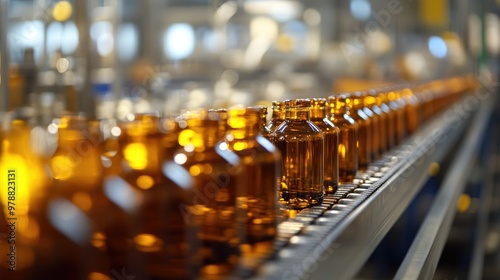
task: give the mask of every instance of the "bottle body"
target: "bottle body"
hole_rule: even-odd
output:
[[[216,144],[218,140],[222,140],[225,131],[224,126],[226,120],[216,111],[197,110],[185,115],[187,126],[185,130],[179,134],[179,139],[183,146],[175,153],[174,160],[191,174],[196,197],[189,211],[198,226],[199,236],[203,253],[202,260],[201,277],[224,277],[231,273],[239,259],[239,247],[236,200],[236,192],[242,183],[240,162],[237,155],[227,149],[221,150]]]
[[[339,129],[327,118],[326,98],[316,98],[311,100],[312,101],[311,110],[311,120],[322,132],[324,136],[324,189],[325,193],[331,194],[335,193],[338,187],[338,179],[339,175],[338,160]]]
[[[168,153],[162,143],[163,135],[159,130],[159,119],[155,116],[136,116],[136,120],[123,124],[123,135],[120,139],[120,152],[123,159],[121,173],[107,178],[104,187],[107,196],[126,213],[129,227],[124,236],[116,232],[118,241],[125,239],[123,246],[116,249],[115,260],[126,264],[128,269],[137,273],[146,279],[194,279],[199,269],[201,251],[197,237],[198,231],[196,220],[191,212],[192,205],[196,198],[193,186],[193,181],[189,172],[172,161],[165,158]]]
[[[308,207],[320,204],[323,199],[324,187],[323,183],[324,177],[324,136],[320,129],[310,121],[309,113],[310,101],[300,100],[287,101],[287,118],[274,132],[275,143],[282,155],[283,161],[283,174],[279,196],[279,203],[281,207],[288,209],[295,209],[299,210]]]
[[[371,118],[363,111],[364,107],[361,93],[352,95],[352,107],[350,116],[355,120],[358,126],[358,165],[360,170],[365,170],[368,166],[372,159],[373,150],[372,152],[373,145],[371,142],[374,138],[372,133],[373,131]]]
[[[225,136],[224,140],[217,145],[222,150],[226,149],[236,153],[241,163],[241,174],[242,184],[236,189],[237,203],[240,249],[243,265],[254,266],[257,258],[270,252],[277,232],[277,187],[280,183],[281,157],[277,149],[268,140],[261,136],[259,127],[260,119],[260,110],[257,106],[244,108],[236,107],[228,110],[228,124],[230,128]]]
[[[350,117],[349,113],[350,108],[349,103],[348,99],[352,98],[344,94],[337,96],[329,96],[328,101],[331,111],[329,118],[334,125],[339,128],[339,138],[338,153],[339,157],[338,161],[339,171],[339,180],[341,184],[344,183],[352,182],[358,170],[358,124]]]

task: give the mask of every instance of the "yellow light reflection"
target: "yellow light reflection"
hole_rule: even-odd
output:
[[[232,128],[238,129],[239,128],[243,128],[247,125],[244,123],[246,123],[244,118],[240,118],[234,117],[228,120],[228,125]]]
[[[457,203],[457,208],[458,212],[462,213],[466,212],[469,208],[471,204],[471,199],[469,195],[467,194],[461,194]]]
[[[140,170],[145,168],[147,165],[147,149],[144,144],[140,143],[133,143],[128,145],[127,145],[124,150],[124,155],[125,159],[128,163],[131,168]]]
[[[91,209],[92,205],[92,200],[89,194],[84,192],[77,192],[73,195],[72,200],[72,202],[79,208],[84,211],[87,212]]]
[[[134,239],[135,244],[136,242],[136,246],[139,251],[148,252],[152,252],[159,251],[163,245],[163,243],[159,238],[154,235],[150,234],[139,234],[141,235],[137,235]]]
[[[52,13],[53,17],[56,21],[65,21],[69,19],[71,17],[72,13],[72,6],[70,2],[66,1],[59,1],[54,5]]]
[[[197,176],[201,173],[201,169],[198,165],[194,165],[189,168],[190,175],[191,174],[193,176]]]
[[[73,170],[75,170],[75,162],[70,158],[64,155],[60,155],[53,157],[50,162],[50,165],[53,177],[58,180],[65,181],[69,179],[73,174]]]
[[[212,165],[211,165],[207,163],[208,164],[204,164],[202,168],[202,170],[204,174],[208,174],[208,175],[212,173],[213,170]]]
[[[247,143],[242,141],[239,141],[234,144],[234,150],[239,151],[246,149],[248,147]]]
[[[100,232],[95,232],[92,237],[91,242],[91,243],[94,247],[99,248],[101,249],[105,247],[106,239],[106,237],[104,233]]]
[[[180,146],[184,146],[191,143],[191,139],[192,139],[195,133],[194,131],[189,129],[185,129],[179,133],[178,142]]]
[[[343,144],[339,144],[338,148],[339,156],[342,156],[340,157],[345,158],[346,154],[346,149],[344,145]]]
[[[142,189],[147,189],[151,188],[154,184],[154,180],[151,176],[143,175],[141,176],[139,176],[136,181],[138,187]]]

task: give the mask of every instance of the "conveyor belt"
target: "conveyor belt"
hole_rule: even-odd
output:
[[[322,205],[303,210],[293,218],[280,224],[274,253],[265,260],[255,273],[249,274],[243,270],[239,272],[238,278],[275,279],[321,279],[326,275],[331,275],[336,279],[348,279],[354,277],[383,238],[394,224],[429,177],[428,168],[431,163],[441,161],[448,153],[453,145],[457,143],[467,127],[472,115],[476,113],[477,107],[470,110],[457,110],[472,99],[469,95],[435,117],[401,145],[388,153],[379,161],[372,164],[365,172],[359,173],[353,183],[340,186],[336,194],[326,196]],[[483,100],[480,106],[484,106],[487,101]]]

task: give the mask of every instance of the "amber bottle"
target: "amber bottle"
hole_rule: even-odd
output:
[[[378,101],[376,97],[378,91],[374,89],[367,92],[367,96],[365,98],[365,105],[377,116],[378,122],[378,133],[379,141],[378,154],[381,155],[387,150],[388,144],[387,146],[388,130],[387,124],[388,120],[388,116],[384,112],[378,105]]]
[[[285,121],[285,103],[281,101],[273,101],[272,104],[272,116],[271,120],[267,125],[267,126],[271,132],[274,132],[279,125]]]
[[[33,127],[28,124],[28,119],[23,116],[16,116],[9,114],[3,115],[0,166],[0,177],[2,181],[2,190],[0,194],[0,219],[1,232],[6,234],[0,243],[0,250],[2,254],[0,258],[0,274],[3,279],[35,279],[45,272],[38,269],[42,263],[38,264],[39,259],[37,258],[40,238],[40,229],[48,227],[39,216],[41,215],[44,203],[47,199],[48,193],[47,189],[49,181],[48,175],[45,171],[45,160],[31,150],[31,143],[33,139]],[[15,271],[9,271],[11,248],[13,244],[16,250]],[[7,225],[6,218],[15,219],[8,222],[15,222],[15,245],[10,237],[10,229]],[[56,264],[54,262],[48,261],[44,263]]]
[[[396,85],[393,90],[390,91],[387,96],[390,102],[390,104],[395,112],[395,145],[399,145],[403,142],[407,135],[405,123],[405,105],[406,107],[405,101],[402,97],[401,93],[405,87],[402,85]]]
[[[129,269],[140,271],[144,269],[146,274],[144,279],[194,279],[199,270],[200,254],[196,221],[192,212],[192,206],[197,200],[193,185],[193,179],[189,172],[171,160],[166,159],[167,152],[162,144],[163,134],[160,129],[160,120],[158,116],[150,114],[135,115],[135,119],[122,124],[122,137],[120,137],[120,152],[123,158],[121,174],[107,179],[104,186],[107,196],[128,214],[128,219],[134,225],[127,231],[128,241],[122,249],[115,252],[118,258],[134,260],[133,264],[127,261]],[[139,258],[133,258],[128,256],[138,250]]]
[[[327,100],[330,111],[329,119],[339,128],[339,146],[338,150],[339,158],[339,180],[341,184],[351,182],[358,170],[358,124],[350,116],[350,112],[351,96],[348,94],[342,94],[338,95],[331,95]]]
[[[339,130],[327,117],[328,108],[326,104],[327,102],[326,98],[315,98],[311,100],[310,120],[323,132],[324,138],[324,189],[325,193],[335,193],[337,189],[339,172],[338,165],[338,156]]]
[[[359,170],[365,170],[368,166],[372,159],[372,151],[373,145],[371,142],[373,138],[373,130],[372,121],[370,117],[365,113],[364,109],[363,98],[362,93],[356,92],[351,95],[351,98],[347,99],[346,100],[349,106],[351,107],[349,116],[357,123],[358,127],[358,162]]]
[[[103,139],[96,122],[89,124],[88,120],[82,115],[64,115],[60,120],[58,128],[58,142],[57,149],[47,162],[51,181],[48,186],[46,199],[42,200],[40,211],[32,212],[39,224],[39,239],[36,247],[35,260],[37,277],[45,279],[57,275],[63,279],[67,278],[76,279],[86,279],[110,274],[113,268],[109,260],[105,240],[111,237],[108,230],[110,222],[123,221],[123,216],[119,216],[119,211],[105,195],[102,188],[103,178],[103,169],[101,163],[101,158],[103,151]],[[125,230],[121,225],[117,230]]]
[[[321,204],[324,196],[324,137],[321,131],[310,119],[310,110],[311,104],[310,100],[304,99],[299,99],[295,100],[287,100],[285,104],[286,114],[286,119],[273,133],[276,145],[282,154],[283,160],[283,175],[279,192],[279,203],[283,208],[300,210],[312,206]]]
[[[281,172],[281,155],[274,145],[260,134],[261,112],[259,107],[237,107],[228,109],[228,121],[229,129],[223,140],[219,145],[219,149],[227,149],[237,154],[242,164],[241,176],[243,183],[237,187],[237,206],[239,213],[238,218],[240,249],[242,256],[242,262],[244,266],[255,266],[257,258],[269,253],[272,248],[272,244],[277,232],[277,189],[280,184]]]
[[[369,117],[370,121],[370,125],[369,129],[371,137],[371,139],[369,139],[369,143],[371,152],[371,157],[372,161],[377,160],[381,156],[380,149],[380,138],[379,134],[380,122],[380,117],[374,112],[370,109],[372,104],[369,102],[371,98],[366,91],[361,91],[363,92],[358,92],[354,94],[354,98],[355,97],[359,98],[360,105],[365,115]]]
[[[191,211],[199,226],[199,232],[198,236],[201,242],[203,254],[201,277],[207,279],[227,277],[236,265],[239,259],[239,253],[238,224],[236,218],[236,196],[237,188],[242,185],[241,168],[238,156],[234,153],[227,149],[220,149],[217,142],[223,139],[225,130],[224,125],[226,121],[225,115],[215,111],[197,110],[186,113],[183,117],[187,123],[187,127],[179,134],[179,142],[182,147],[174,156],[174,160],[191,174],[197,197]]]
[[[404,116],[405,122],[406,132],[410,135],[414,134],[418,128],[420,123],[420,102],[418,98],[414,93],[412,89],[408,87],[404,87],[400,92],[402,97],[405,101],[405,105],[404,110],[405,118]]]
[[[261,105],[260,107],[259,105],[261,116],[260,128],[262,136],[263,136],[267,139],[272,142],[272,133],[271,129],[267,126],[267,118],[268,110],[267,106]]]
[[[377,95],[374,95],[376,102],[377,106],[381,109],[383,114],[387,117],[385,118],[386,134],[386,147],[389,151],[395,144],[395,116],[396,118],[395,112],[389,105],[389,100],[387,97],[390,88],[385,88],[377,91]]]

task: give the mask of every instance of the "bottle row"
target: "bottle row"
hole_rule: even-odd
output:
[[[186,112],[172,118],[149,114],[130,115],[126,121],[88,120],[83,115],[65,115],[44,128],[31,124],[29,118],[21,114],[5,120],[1,132],[0,178],[6,187],[1,189],[0,227],[9,229],[7,242],[0,242],[2,257],[0,272],[3,279],[110,279],[129,276],[138,279],[219,279],[239,271],[251,271],[272,252],[278,224],[282,218],[280,209],[298,210],[321,203],[325,193],[334,193],[338,185],[352,181],[357,171],[365,168],[389,149],[399,144],[429,118],[467,92],[477,87],[477,81],[470,76],[430,82],[416,86],[400,85],[364,92],[334,95],[327,98],[299,99],[273,103],[271,121],[266,123],[267,107],[235,107],[227,109],[203,109]]]

